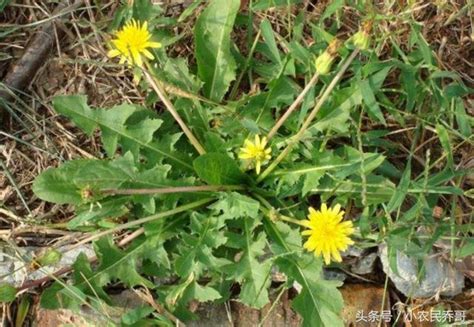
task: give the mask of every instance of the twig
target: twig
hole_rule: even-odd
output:
[[[82,0],[78,0],[66,8],[67,2],[61,3],[60,2],[53,14],[54,19],[45,24],[35,35],[32,41],[19,60],[12,66],[3,80],[3,86],[0,90],[0,99],[7,101],[12,99],[13,91],[20,90],[26,87],[28,83],[32,80],[39,68],[46,62],[45,58],[53,47],[54,39],[54,23],[59,20],[63,12],[71,12],[78,8],[83,2]],[[1,113],[0,111],[0,121],[6,117],[7,110],[4,107]]]
[[[356,48],[342,66],[327,88],[324,92],[319,100],[303,124],[299,132],[289,140],[289,144],[287,146],[262,174],[258,177],[257,182],[261,181],[269,175],[286,156],[290,152],[294,145],[298,143],[309,126],[322,106],[329,96],[332,91],[335,87],[351,63],[355,58],[360,51]]]

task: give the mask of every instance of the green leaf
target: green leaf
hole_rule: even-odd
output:
[[[273,7],[282,6],[288,6],[290,5],[302,3],[302,0],[255,0],[257,1],[253,1],[252,11],[263,10],[265,10]]]
[[[42,292],[40,301],[41,307],[46,309],[53,310],[61,308],[66,308],[71,310],[76,311],[80,310],[81,306],[86,303],[87,296],[79,289],[71,285],[66,285],[65,289],[64,284],[57,281],[52,284],[52,285]]]
[[[204,95],[211,99],[218,102],[222,100],[230,84],[235,78],[236,64],[230,50],[230,37],[233,27],[234,21],[240,5],[240,0],[234,0],[222,1],[220,0],[211,0],[206,8],[197,19],[194,33],[195,37],[195,52],[198,68],[198,75],[204,83]]]
[[[320,24],[323,24],[324,20],[329,17],[344,6],[345,2],[345,0],[332,0],[326,8],[323,14],[319,20]]]
[[[81,188],[87,186],[87,184],[81,185],[74,183],[73,178],[88,160],[74,160],[66,163],[59,168],[49,168],[40,174],[35,180],[33,184],[33,192],[41,199],[45,201],[62,204],[68,203],[73,204],[78,204],[82,203]]]
[[[134,18],[141,21],[148,21],[156,16],[164,10],[162,9],[161,9],[160,5],[154,3],[147,0],[135,0],[131,2],[128,3],[132,3],[133,15]]]
[[[132,325],[138,323],[144,318],[145,318],[155,311],[156,310],[152,307],[147,305],[142,305],[138,307],[126,312],[122,317],[121,320],[123,324],[128,325]]]
[[[100,207],[94,207],[94,210],[91,210],[90,204],[86,204],[77,208],[76,209],[76,216],[67,222],[68,229],[75,229],[79,227],[87,222],[91,223],[95,223],[103,219],[109,218],[114,218],[123,216],[130,211],[127,205],[129,202],[129,198],[122,197],[120,198],[113,198],[104,200],[100,202]]]
[[[406,167],[399,184],[389,202],[387,205],[387,212],[390,213],[399,208],[402,204],[406,196],[410,182],[411,178],[411,164],[409,161]]]
[[[471,136],[472,130],[470,125],[474,126],[473,119],[467,115],[466,111],[464,107],[463,100],[459,98],[455,100],[455,111],[456,121],[459,127],[460,132],[463,136],[467,137]]]
[[[310,172],[306,174],[305,173],[304,183],[302,189],[302,195],[303,197],[314,188],[315,188],[319,185],[319,181],[321,177],[325,174],[325,171],[321,170],[319,171]]]
[[[270,59],[275,63],[277,63],[280,68],[279,69],[281,68],[282,64],[279,51],[275,40],[274,33],[272,29],[272,27],[268,19],[264,19],[261,23],[260,27],[262,32],[262,35],[266,45],[268,48],[270,56],[269,60]]]
[[[147,250],[153,250],[153,246],[150,246],[147,241],[144,241],[139,245],[126,251],[127,252],[121,250],[113,244],[112,239],[108,237],[105,237],[95,242],[94,245],[95,250],[100,261],[100,265],[97,269],[97,273],[92,276],[88,280],[97,280],[102,285],[104,285],[110,281],[115,280],[120,280],[130,287],[141,285],[149,287],[155,286],[148,280],[142,277],[136,270],[137,260],[140,254]]]
[[[207,153],[195,159],[193,163],[194,168],[199,177],[204,181],[210,184],[217,185],[237,185],[243,182],[245,178],[245,176],[240,170],[236,162],[227,155],[219,153]]]
[[[0,286],[0,302],[3,303],[8,303],[14,301],[16,297],[17,291],[15,287],[7,283],[1,283]]]
[[[129,151],[134,154],[136,160],[140,149],[151,152],[159,158],[166,158],[187,168],[192,168],[183,157],[171,151],[159,143],[153,141],[153,135],[162,124],[161,120],[154,118],[150,118],[153,113],[137,106],[126,104],[120,105],[107,110],[98,109],[94,110],[87,105],[87,96],[77,95],[73,96],[58,96],[53,99],[53,103],[55,110],[69,118],[90,136],[97,128],[100,128],[105,149],[109,157],[113,157],[119,143],[122,147],[122,152],[125,153]],[[144,115],[149,117],[143,117],[136,123],[126,123],[136,114]]]
[[[132,154],[128,153],[112,161],[83,159],[69,161],[57,168],[49,168],[38,176],[33,183],[33,190],[38,197],[46,201],[63,204],[68,203],[77,205],[99,201],[104,197],[101,190],[110,189],[132,189],[155,188],[186,185],[185,181],[174,181],[166,177],[172,167],[168,165],[158,165],[148,170],[140,172],[135,166]],[[108,215],[112,216],[120,216],[129,210],[124,206],[127,201],[122,198],[111,200],[105,200],[103,207],[92,212],[88,209],[79,208],[78,216],[70,223],[72,228],[92,219],[96,220]],[[141,204],[149,213],[155,213],[154,198],[159,196],[149,195],[136,195],[128,197],[128,201]]]
[[[467,243],[465,244],[458,250],[457,257],[462,258],[469,256],[473,254],[474,254],[474,239],[471,239],[467,238],[466,241]]]
[[[382,112],[378,104],[371,86],[368,80],[362,80],[359,85],[364,103],[366,104],[369,115],[373,118],[375,118],[380,122],[385,125],[386,123]]]
[[[163,66],[163,72],[167,80],[175,85],[181,89],[185,91],[196,93],[198,92],[200,88],[202,83],[193,75],[189,71],[188,64],[184,58],[167,58]]]
[[[186,297],[188,296],[200,302],[204,302],[217,300],[221,298],[221,296],[219,292],[215,289],[209,286],[203,286],[199,285],[195,280],[188,288],[186,291]]]
[[[182,233],[182,244],[178,245],[180,254],[175,262],[176,273],[183,278],[193,273],[199,277],[203,271],[210,269],[218,270],[221,265],[228,263],[228,261],[215,257],[212,251],[225,243],[227,239],[224,235],[222,229],[225,223],[223,219],[212,216],[206,216],[194,212],[191,217],[191,234]]]
[[[342,296],[336,287],[342,286],[340,282],[324,280],[322,277],[322,260],[315,257],[314,255],[306,253],[300,256],[294,255],[282,255],[284,252],[290,254],[295,248],[301,248],[296,245],[288,245],[288,241],[294,242],[295,238],[291,232],[282,233],[278,227],[272,222],[265,220],[265,229],[272,240],[277,246],[272,246],[272,250],[277,249],[275,254],[279,255],[276,262],[281,272],[285,273],[288,277],[298,282],[302,287],[301,293],[293,300],[292,305],[295,310],[303,317],[303,326],[323,326],[332,327],[343,326],[343,322],[340,315],[343,305],[343,301]]]
[[[223,193],[219,201],[218,201],[209,207],[217,212],[223,212],[220,216],[221,219],[235,219],[241,217],[247,217],[254,218],[258,217],[259,206],[259,202],[251,198],[236,192],[229,193]]]
[[[433,65],[434,60],[433,57],[431,48],[430,48],[428,43],[425,39],[420,31],[420,26],[416,25],[411,25],[412,29],[411,33],[421,52],[424,62],[429,65]]]
[[[102,299],[109,301],[109,297],[107,293],[103,290],[99,280],[94,280],[92,277],[94,276],[94,272],[91,267],[88,257],[82,252],[77,258],[73,265],[74,271],[73,275],[74,277],[74,282],[83,293],[92,296],[97,296]]]
[[[181,14],[178,19],[178,23],[180,23],[182,22],[193,13],[196,9],[203,1],[204,0],[193,0],[193,2],[185,8]]]
[[[10,0],[0,0],[0,12],[4,10],[3,9],[12,1]]]
[[[74,123],[85,132],[89,136],[91,137],[97,126],[97,122],[95,120],[95,114],[93,110],[87,105],[87,97],[82,95],[77,95],[75,96],[58,96],[53,99],[53,105],[56,111],[61,114],[73,120]]]
[[[94,246],[99,262],[98,266],[93,270],[90,265],[89,261],[84,254],[79,255],[74,264],[74,281],[73,285],[66,285],[62,282],[56,282],[50,287],[43,292],[41,299],[41,305],[48,309],[68,308],[73,309],[79,309],[82,304],[92,300],[102,299],[109,303],[110,300],[107,294],[103,289],[104,286],[113,281],[119,280],[129,287],[140,285],[152,288],[155,285],[140,275],[137,270],[139,260],[147,253],[156,249],[156,237],[138,240],[128,250],[122,250],[114,245],[110,237],[104,237],[95,242]]]
[[[256,308],[261,308],[269,302],[268,294],[268,290],[271,280],[271,260],[262,261],[258,258],[263,255],[266,244],[266,237],[265,233],[259,233],[254,239],[253,232],[256,225],[256,221],[249,218],[244,218],[244,236],[232,233],[228,233],[228,237],[231,239],[232,247],[243,249],[243,254],[239,261],[230,265],[223,267],[223,270],[227,272],[229,276],[242,284],[239,298],[246,305]]]
[[[446,129],[443,125],[437,123],[436,127],[436,131],[441,144],[447,158],[448,165],[450,168],[454,168],[454,163],[452,149],[451,144],[449,139],[449,135]]]

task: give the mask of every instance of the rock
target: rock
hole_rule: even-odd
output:
[[[364,250],[360,248],[353,245],[351,245],[347,250],[341,253],[342,256],[345,257],[351,256],[352,257],[361,257],[364,252]]]
[[[15,286],[19,286],[26,281],[31,280],[39,279],[60,269],[72,265],[80,253],[84,253],[89,257],[95,255],[91,245],[83,245],[68,251],[67,252],[65,247],[61,247],[57,249],[62,255],[61,258],[56,264],[42,267],[42,268],[35,270],[30,263],[31,259],[42,250],[42,248],[30,247],[17,247],[16,252],[8,246],[1,249],[0,262],[0,282],[5,282]]]
[[[335,280],[343,282],[347,277],[348,276],[344,273],[336,270],[324,269],[323,271],[324,279],[331,280]]]
[[[362,257],[354,263],[351,267],[351,271],[356,274],[362,274],[360,275],[372,273],[371,272],[373,271],[375,261],[378,255],[374,252]]]
[[[464,285],[464,276],[454,267],[448,262],[438,256],[428,255],[424,260],[424,275],[419,273],[418,268],[417,261],[398,251],[397,254],[397,260],[398,274],[391,269],[387,252],[387,246],[383,244],[379,246],[379,254],[383,267],[384,272],[386,273],[395,285],[397,289],[405,295],[414,298],[425,298],[437,295],[454,296],[462,292]]]
[[[470,255],[461,259],[456,260],[455,264],[456,268],[468,278],[472,281],[474,281],[474,255]]]
[[[100,310],[95,310],[87,306],[82,306],[79,313],[67,309],[47,310],[39,307],[35,311],[34,326],[39,327],[64,326],[86,326],[103,327],[119,325],[123,315],[129,311],[129,310],[146,304],[136,293],[130,290],[126,290],[121,293],[110,296],[115,306],[111,307],[104,303]]]

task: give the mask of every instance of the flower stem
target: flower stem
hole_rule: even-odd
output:
[[[229,99],[233,100],[237,94],[238,88],[239,87],[243,77],[249,65],[261,34],[261,29],[259,29],[252,45],[250,51],[244,64],[244,67],[238,77],[230,93]]]
[[[299,225],[305,227],[307,227],[304,223],[299,220],[283,215],[278,215],[278,219],[284,221]]]
[[[166,95],[166,94],[160,83],[149,73],[150,69],[149,65],[147,64],[148,70],[144,69],[144,74],[147,80],[150,84],[160,99],[164,104],[167,109],[176,121],[187,137],[191,143],[200,155],[207,153],[205,150],[191,131],[187,126],[179,115],[171,102]]]
[[[146,217],[128,222],[106,230],[101,232],[95,233],[88,237],[75,244],[67,250],[71,250],[81,245],[89,242],[99,238],[103,236],[117,232],[121,230],[126,229],[152,221],[171,216],[179,213],[188,211],[202,206],[214,200],[214,198],[206,198],[200,200],[183,205],[167,211],[162,212]]]
[[[106,189],[99,191],[103,195],[133,195],[156,194],[181,193],[186,192],[218,192],[222,191],[243,190],[245,187],[238,185],[202,185],[200,186],[184,186],[172,187],[156,188],[134,189]]]
[[[280,220],[293,223],[301,226],[306,227],[302,221],[283,215],[277,212],[272,206],[264,197],[257,193],[253,192],[252,195],[260,201],[263,205],[263,208],[261,205],[260,210],[272,221],[276,221]]]
[[[319,76],[320,75],[316,72],[300,94],[299,95],[284,114],[276,123],[270,131],[267,136],[268,141],[269,140],[275,135],[278,130],[288,118],[292,112],[296,109],[303,100],[306,95],[311,88],[317,83]]]
[[[359,52],[356,48],[349,57],[344,63],[339,71],[335,76],[324,92],[319,100],[305,121],[297,134],[290,138],[289,143],[287,146],[280,154],[265,170],[258,178],[256,182],[260,182],[268,176],[277,166],[289,153],[292,149],[300,140],[307,129],[324,103],[327,99],[332,91],[335,87],[351,63]]]

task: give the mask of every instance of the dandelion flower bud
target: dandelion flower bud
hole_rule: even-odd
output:
[[[334,39],[328,46],[326,50],[316,58],[315,64],[316,72],[321,75],[325,75],[329,73],[331,70],[332,63],[333,63],[336,57],[337,53],[337,51],[341,43],[338,39]]]
[[[370,38],[370,34],[372,27],[372,23],[371,21],[367,21],[357,33],[352,36],[352,41],[355,46],[361,50],[366,50],[369,48],[371,39]]]
[[[361,30],[362,31],[358,31],[353,37],[353,42],[355,46],[361,50],[366,50],[369,48],[370,42],[370,36],[365,31]]]
[[[332,64],[335,58],[335,57],[331,55],[326,51],[325,51],[320,55],[318,56],[315,63],[317,73],[321,75],[325,75],[329,73],[331,69]]]
[[[53,265],[59,262],[62,256],[62,254],[58,251],[52,248],[46,250],[43,254],[36,259],[37,263],[41,266]]]

